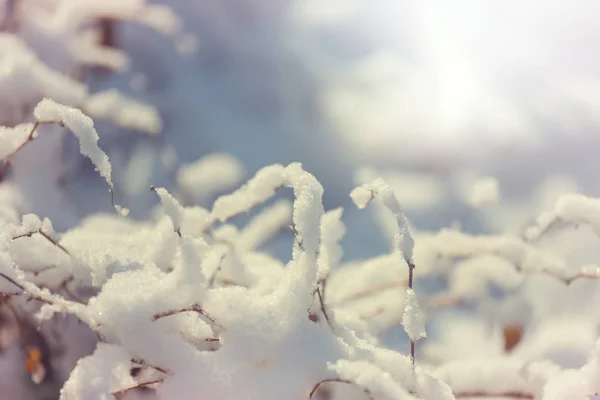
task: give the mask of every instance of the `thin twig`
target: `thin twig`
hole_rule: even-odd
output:
[[[214,286],[217,276],[221,270],[223,266],[223,262],[226,256],[227,256],[227,252],[224,252],[221,256],[219,263],[215,269],[212,273],[208,281],[208,287],[210,288],[214,287]]]
[[[0,273],[0,277],[2,277],[18,288],[23,292],[25,292],[25,288],[20,284],[13,279],[7,275],[1,272]],[[3,293],[9,295],[15,295],[13,294]],[[22,293],[17,293],[20,294]]]
[[[10,159],[27,144],[35,139],[35,134],[37,129],[40,125],[49,124],[57,124],[61,126],[65,126],[61,121],[35,121],[31,130],[28,136],[25,141],[18,146],[9,154],[5,156],[4,160],[6,164],[10,164]]]
[[[36,231],[34,231],[18,235],[12,237],[12,240],[14,240],[27,237],[32,237],[33,234],[40,234],[40,235],[62,251],[66,254],[70,256],[71,255],[69,251],[62,245],[48,234],[41,229],[41,228]]]
[[[127,391],[132,390],[138,388],[148,387],[148,386],[164,382],[164,378],[159,378],[161,379],[157,379],[150,381],[142,382],[128,388],[113,392],[111,394],[116,397],[121,396],[127,392]]]
[[[408,288],[409,290],[413,290],[413,282],[415,265],[413,261],[408,257],[405,254],[404,258],[407,264],[409,269],[408,280]],[[414,369],[415,361],[415,342],[411,336],[410,341],[410,357],[413,365],[413,369]]]
[[[140,366],[141,367],[146,367],[151,368],[157,371],[166,375],[169,375],[170,373],[169,371],[161,367],[156,366],[148,363],[140,358],[135,358],[135,357],[131,359],[132,363]]]
[[[29,269],[23,268],[21,265],[20,269],[25,272],[28,273],[35,275],[33,276],[37,276],[40,274],[44,272],[58,268],[58,266],[56,265],[50,265],[37,269]]]
[[[573,282],[580,279],[600,279],[600,265],[595,272],[578,271],[580,272],[574,274],[567,277],[557,275],[555,271],[547,268],[543,268],[538,270],[531,269],[525,269],[520,265],[514,264],[517,271],[522,273],[529,274],[540,274],[549,276],[554,278],[562,282],[566,285],[569,285]]]
[[[71,255],[69,251],[62,245],[49,235],[47,233],[40,229],[38,232],[41,236],[45,238],[50,242],[60,249],[66,254],[70,256]]]
[[[72,299],[79,303],[83,304],[87,304],[85,300],[73,292],[68,286],[69,283],[74,281],[74,276],[72,275],[63,280],[63,281],[60,286],[60,288],[64,290]]]
[[[316,292],[317,295],[319,299],[321,312],[325,318],[326,322],[333,332],[335,332],[335,330],[332,322],[331,321],[327,311],[326,312],[326,308],[323,295],[321,291],[324,287],[324,285],[321,285],[321,287],[317,287]]]
[[[222,326],[216,322],[214,318],[209,315],[203,308],[198,305],[194,305],[192,306],[177,310],[173,310],[160,313],[154,314],[153,319],[155,321],[159,320],[159,319],[178,314],[186,312],[195,312],[201,315],[208,320],[212,324],[222,328]]]
[[[331,378],[329,379],[325,379],[315,384],[311,390],[308,395],[308,400],[312,399],[314,395],[319,388],[325,384],[330,383],[339,383],[352,385],[358,387],[358,385],[352,381],[339,378]],[[375,400],[371,393],[367,389],[363,389],[359,387],[365,394],[370,400]]]

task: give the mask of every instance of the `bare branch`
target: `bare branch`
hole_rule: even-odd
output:
[[[326,308],[322,291],[325,287],[324,280],[316,289],[314,293],[315,294],[316,294],[319,300],[320,305],[320,309],[328,325],[332,331],[333,332],[335,332],[334,326],[330,318],[326,309]]]
[[[529,274],[541,274],[549,276],[554,278],[562,282],[566,285],[570,285],[574,281],[581,279],[600,279],[600,266],[596,267],[596,271],[588,271],[583,269],[583,267],[576,273],[569,276],[560,276],[553,270],[545,268],[535,270],[525,269],[520,265],[516,264],[515,265],[516,270],[522,273]]]
[[[173,310],[160,313],[154,314],[153,319],[155,321],[159,320],[159,319],[178,314],[186,312],[195,312],[199,314],[207,320],[213,325],[223,328],[220,324],[217,323],[214,318],[209,315],[203,308],[198,305],[192,305],[192,306],[177,310]]]
[[[12,284],[18,288],[23,292],[25,292],[25,288],[20,284],[18,283],[13,279],[7,275],[1,272],[0,273],[0,277],[1,277],[8,281]],[[3,294],[10,295],[16,295],[14,294],[5,293]],[[17,295],[19,294],[23,294],[21,293],[17,293]]]
[[[315,384],[311,390],[308,395],[308,400],[312,399],[314,395],[317,391],[320,388],[324,385],[330,383],[339,383],[351,385],[358,387],[358,385],[352,381],[339,378],[332,378],[328,379],[325,379]],[[361,389],[370,400],[374,400],[374,398],[370,392],[366,389]]]
[[[5,157],[4,161],[6,164],[10,164],[10,159],[27,144],[35,139],[35,134],[37,129],[40,125],[47,124],[57,124],[63,127],[62,121],[35,121],[35,122],[28,136],[25,141],[21,144],[13,151]]]
[[[154,380],[142,382],[128,388],[113,392],[111,394],[116,397],[119,397],[125,394],[127,391],[132,390],[138,388],[142,388],[150,386],[156,384],[164,382],[164,378],[160,378]]]
[[[227,256],[227,252],[224,252],[221,256],[219,263],[217,267],[212,273],[208,281],[208,287],[210,288],[214,287],[214,286],[217,276],[221,270],[223,265],[223,262],[226,256]]]
[[[70,276],[63,280],[60,285],[59,288],[63,290],[66,293],[75,301],[81,304],[87,304],[87,302],[76,294],[69,288],[68,284],[74,281],[74,277],[75,276],[71,275]]]
[[[62,251],[66,254],[70,256],[71,256],[70,252],[63,246],[61,244],[40,228],[36,231],[30,232],[12,237],[12,240],[14,240],[26,237],[30,237],[34,234],[40,234],[40,235]]]

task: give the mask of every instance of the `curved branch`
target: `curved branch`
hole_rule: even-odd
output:
[[[308,400],[312,399],[317,390],[324,385],[328,383],[340,383],[352,385],[362,390],[365,394],[370,400],[375,400],[371,393],[367,389],[363,389],[359,387],[356,383],[352,382],[352,381],[339,378],[331,378],[329,379],[325,379],[315,384],[311,390],[308,395]]]

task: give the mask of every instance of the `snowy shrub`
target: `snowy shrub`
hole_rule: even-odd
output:
[[[146,221],[134,220],[115,202],[111,162],[97,144],[98,134],[91,119],[80,111],[44,98],[33,110],[35,122],[2,129],[0,153],[5,163],[24,152],[51,126],[60,126],[79,140],[81,154],[90,159],[108,186],[115,212],[91,214],[66,231],[56,232],[50,219],[21,211],[19,197],[2,204],[0,236],[0,290],[5,318],[12,320],[21,347],[12,366],[1,367],[29,374],[32,384],[22,389],[15,382],[5,390],[15,398],[38,398],[60,392],[60,399],[100,399],[146,397],[165,399],[395,399],[515,398],[520,399],[585,399],[600,391],[598,329],[600,317],[592,305],[598,301],[600,268],[595,262],[599,225],[598,199],[573,194],[560,197],[553,208],[542,215],[520,236],[507,233],[475,236],[455,228],[425,233],[412,227],[392,188],[381,177],[359,185],[349,194],[358,208],[375,207],[390,238],[390,252],[371,259],[345,261],[340,243],[346,232],[341,209],[324,210],[322,185],[298,163],[266,166],[233,192],[217,197],[211,206],[198,206],[237,183],[244,171],[236,160],[223,155],[213,155],[177,171],[177,193],[152,186],[162,211]],[[266,252],[265,245],[279,235],[287,235],[291,244],[291,259],[286,263]],[[489,179],[475,187],[477,201],[497,201],[498,183]],[[404,332],[396,332],[402,347],[385,345],[384,334],[399,325]],[[271,199],[286,188],[292,189],[293,201]],[[14,184],[11,174],[2,185]],[[575,235],[577,240],[565,241],[565,235]]]

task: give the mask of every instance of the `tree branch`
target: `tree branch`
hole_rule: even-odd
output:
[[[357,384],[349,380],[338,378],[331,378],[329,379],[325,379],[315,384],[311,390],[308,395],[308,400],[312,399],[317,390],[327,383],[339,383],[351,385],[361,388]],[[361,389],[370,400],[374,400],[374,398],[370,392],[366,389]]]

